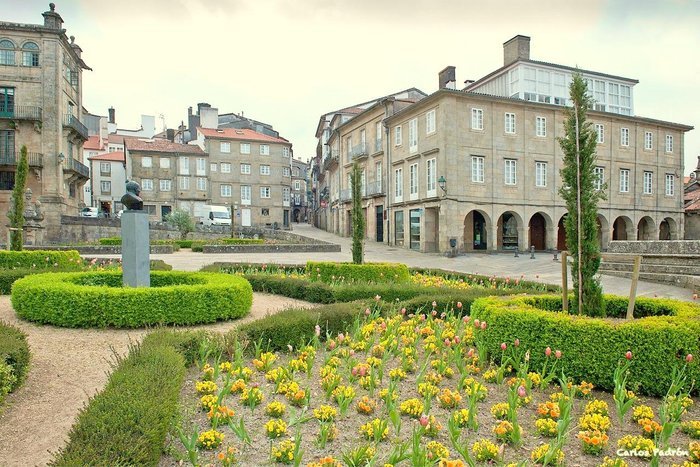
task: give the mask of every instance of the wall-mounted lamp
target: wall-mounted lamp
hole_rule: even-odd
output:
[[[63,163],[65,161],[65,157],[63,153],[59,153],[58,155],[58,159],[59,163]]]
[[[441,189],[443,192],[443,194],[446,194],[446,187],[447,181],[444,176],[441,175],[439,179],[438,180],[438,184]]]

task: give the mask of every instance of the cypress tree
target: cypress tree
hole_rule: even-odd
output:
[[[353,234],[352,247],[352,253],[353,263],[358,264],[362,264],[363,260],[363,247],[365,232],[365,221],[361,205],[362,197],[361,174],[359,165],[356,160],[353,164],[351,174],[352,206],[352,230]]]
[[[28,168],[27,148],[23,145],[20,151],[20,158],[15,173],[15,182],[12,196],[13,202],[12,209],[9,215],[11,228],[20,229],[11,231],[10,249],[16,251],[21,251],[23,244],[23,233],[22,229],[24,225],[24,194],[26,187]]]

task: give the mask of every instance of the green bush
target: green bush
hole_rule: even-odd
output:
[[[565,374],[578,381],[585,380],[602,389],[613,390],[613,371],[629,349],[633,354],[630,383],[639,386],[639,392],[655,396],[665,395],[671,381],[672,369],[681,363],[686,354],[700,355],[700,306],[690,303],[659,299],[638,298],[635,307],[644,318],[629,320],[602,319],[561,313],[561,298],[553,296],[538,296],[503,299],[492,297],[479,299],[472,304],[470,315],[488,323],[485,341],[489,354],[499,356],[501,342],[512,342],[517,338],[531,353],[530,368],[539,368],[543,364],[545,347],[562,350]],[[607,312],[614,316],[622,316],[627,300],[622,297],[606,296]],[[689,379],[700,380],[700,366],[696,360],[689,367]]]
[[[332,282],[337,282],[341,280],[348,282],[384,282],[403,283],[410,281],[410,275],[407,265],[400,263],[368,263],[360,264],[328,262],[319,262],[309,261],[306,266],[308,275],[313,281]]]
[[[191,248],[192,252],[203,252],[203,248],[205,244],[203,241],[202,243],[196,242],[198,243],[193,242],[191,245]]]
[[[306,265],[266,263],[241,263],[217,262],[209,265],[203,266],[200,270],[204,272],[240,273],[247,274],[297,274],[302,276],[306,274]]]
[[[12,304],[18,316],[31,321],[68,327],[137,327],[158,324],[188,325],[240,318],[249,312],[252,302],[252,290],[250,285],[243,277],[221,274],[153,271],[151,275],[151,287],[127,288],[122,286],[121,271],[102,271],[98,272],[33,274],[15,282],[12,291]]]
[[[556,285],[524,280],[518,278],[512,279],[508,277],[500,277],[450,271],[432,268],[410,268],[411,273],[418,273],[426,275],[435,275],[451,280],[461,280],[473,285],[479,285],[493,289],[506,288],[510,290],[514,293],[536,291],[545,292],[561,292],[561,287]]]
[[[121,245],[122,241],[121,237],[104,237],[106,238],[100,238],[97,242],[101,245]]]
[[[5,364],[11,368],[11,375],[0,372],[0,403],[2,403],[4,396],[4,392],[11,392],[18,388],[25,380],[29,365],[30,357],[29,347],[27,341],[26,336],[22,331],[15,327],[0,321],[0,365]]]
[[[336,301],[331,286],[320,282],[311,282],[307,280],[287,278],[265,274],[246,274],[244,277],[248,280],[255,291],[280,295],[292,298],[304,300],[314,303],[332,303]]]
[[[475,288],[466,290],[454,290],[437,289],[436,293],[426,293],[420,294],[399,303],[398,308],[405,308],[407,313],[428,313],[433,309],[432,302],[436,303],[435,309],[440,313],[449,310],[461,316],[470,314],[471,305],[479,298],[487,296],[502,296],[510,294],[507,290],[499,289],[494,290],[492,289]],[[458,307],[458,302],[462,304],[461,308]]]
[[[211,243],[219,243],[227,245],[245,245],[262,244],[266,243],[264,239],[242,238],[220,238]]]
[[[30,274],[38,273],[43,271],[35,269],[27,269],[23,268],[21,269],[12,269],[6,270],[0,269],[0,294],[5,295],[10,294],[12,285],[15,281],[24,277]]]
[[[10,251],[0,250],[0,269],[20,269],[20,268],[33,269],[78,270],[82,268],[83,262],[77,250],[59,251],[33,250],[15,251]]]
[[[56,456],[51,465],[58,466],[101,465],[158,465],[166,437],[177,415],[179,393],[183,384],[187,360],[183,353],[198,347],[199,337],[194,333],[176,333],[168,331],[158,331],[147,336],[140,345],[132,346],[127,357],[119,360],[104,390],[95,396],[81,412],[70,432],[68,444]]]

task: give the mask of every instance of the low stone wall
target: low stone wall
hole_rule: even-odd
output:
[[[117,245],[76,245],[72,246],[58,245],[45,245],[43,246],[24,246],[23,248],[27,250],[42,250],[59,251],[76,250],[82,255],[121,255],[121,246]],[[172,254],[174,251],[173,245],[150,245],[150,254]]]
[[[207,245],[203,246],[203,253],[212,253],[216,254],[229,253],[296,253],[319,252],[341,252],[340,245],[324,242],[322,243],[288,244],[248,245]]]
[[[653,241],[617,241],[611,241],[607,251],[611,253],[644,254],[664,254],[668,255],[691,254],[700,254],[700,240],[675,240]]]

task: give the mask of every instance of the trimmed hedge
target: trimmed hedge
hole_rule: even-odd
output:
[[[290,298],[305,300],[314,303],[321,303],[326,304],[336,302],[333,289],[327,284],[320,282],[311,282],[307,280],[301,279],[286,278],[267,274],[247,274],[243,276],[249,281],[254,291],[286,296]]]
[[[15,269],[19,268],[34,269],[49,269],[72,270],[78,270],[82,268],[83,262],[77,250],[58,251],[36,250],[10,251],[0,250],[0,269]]]
[[[562,350],[566,375],[578,381],[584,380],[608,391],[614,389],[613,374],[618,362],[624,359],[625,352],[629,350],[633,353],[632,366],[629,380],[632,385],[638,385],[641,393],[657,396],[663,396],[669,387],[673,368],[682,363],[686,354],[700,355],[700,306],[691,303],[660,299],[637,298],[635,308],[643,318],[631,320],[618,320],[586,317],[561,313],[561,297],[549,296],[505,298],[491,297],[479,299],[472,304],[471,315],[489,324],[484,338],[489,354],[496,356],[501,355],[500,344],[518,338],[523,346],[531,351],[531,368],[538,368],[543,364],[545,347]],[[605,296],[608,314],[621,317],[628,301],[623,297]],[[700,380],[700,366],[697,359],[689,365],[689,379]]]
[[[151,287],[137,288],[126,288],[122,286],[122,275],[120,271],[103,271],[97,272],[33,274],[15,282],[12,291],[12,304],[18,316],[26,320],[66,327],[137,327],[158,324],[190,325],[243,317],[248,313],[252,304],[252,290],[250,284],[243,277],[224,274],[155,271],[151,273]]]
[[[106,238],[100,238],[97,242],[101,245],[121,245],[122,241],[121,237],[104,237]]]
[[[140,345],[132,346],[127,357],[120,359],[104,390],[95,396],[81,412],[69,435],[69,442],[56,456],[50,465],[57,466],[108,465],[158,465],[167,435],[177,415],[179,394],[183,383],[187,364],[192,363],[191,356],[195,354],[201,340],[202,333],[158,331],[147,335]]]
[[[220,238],[211,243],[217,244],[232,245],[241,245],[262,244],[266,243],[264,239],[241,238]]]
[[[14,269],[4,270],[0,269],[0,294],[5,295],[10,294],[13,283],[18,280],[28,275],[33,274],[40,273],[45,271],[34,269],[29,269],[23,268],[21,269]]]
[[[500,277],[458,272],[432,268],[420,268],[412,267],[409,271],[429,275],[436,275],[444,277],[448,279],[461,279],[471,284],[482,285],[486,287],[509,287],[510,293],[529,292],[534,290],[542,292],[561,292],[561,287],[557,285],[525,280],[521,280],[518,278],[513,279],[506,277]]]
[[[346,281],[365,282],[383,282],[404,283],[410,281],[410,275],[407,265],[400,263],[366,263],[362,264],[327,262],[320,262],[308,261],[306,267],[307,273],[312,281],[333,282],[339,281],[341,277]]]
[[[20,386],[24,381],[28,371],[30,359],[30,351],[25,334],[19,329],[4,322],[0,322],[0,363],[3,362],[10,366],[16,379],[9,387],[9,392],[12,392]],[[0,390],[0,404],[3,399],[3,395]],[[0,380],[0,388],[4,382]]]

